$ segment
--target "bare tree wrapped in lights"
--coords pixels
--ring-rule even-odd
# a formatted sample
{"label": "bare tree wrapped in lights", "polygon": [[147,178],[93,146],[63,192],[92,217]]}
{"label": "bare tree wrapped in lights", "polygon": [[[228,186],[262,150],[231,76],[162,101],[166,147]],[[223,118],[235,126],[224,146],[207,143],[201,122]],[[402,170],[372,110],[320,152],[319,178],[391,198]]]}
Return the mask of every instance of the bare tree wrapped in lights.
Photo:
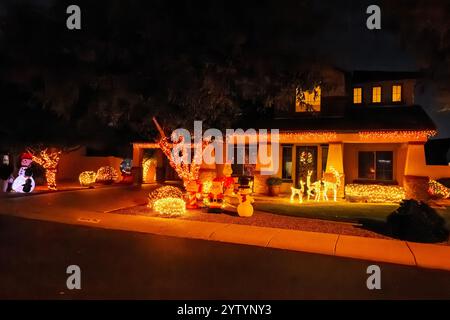
{"label": "bare tree wrapped in lights", "polygon": [[178,176],[182,179],[184,187],[186,187],[190,181],[197,181],[199,177],[199,171],[201,166],[203,150],[210,142],[206,140],[202,140],[201,146],[194,146],[193,158],[190,164],[182,160],[177,163],[174,158],[172,150],[176,147],[180,152],[180,159],[186,159],[184,152],[190,152],[190,149],[186,148],[178,148],[178,146],[182,146],[185,143],[182,137],[177,141],[171,141],[171,139],[165,135],[163,130],[155,118],[152,119],[159,132],[161,137],[158,143],[162,151],[169,161],[170,166],[175,170]]}
{"label": "bare tree wrapped in lights", "polygon": [[46,148],[37,152],[32,149],[28,149],[28,152],[32,154],[32,160],[43,167],[45,170],[45,174],[47,186],[49,190],[57,190],[56,182],[56,178],[57,170],[58,165],[62,151],[58,149],[52,149]]}

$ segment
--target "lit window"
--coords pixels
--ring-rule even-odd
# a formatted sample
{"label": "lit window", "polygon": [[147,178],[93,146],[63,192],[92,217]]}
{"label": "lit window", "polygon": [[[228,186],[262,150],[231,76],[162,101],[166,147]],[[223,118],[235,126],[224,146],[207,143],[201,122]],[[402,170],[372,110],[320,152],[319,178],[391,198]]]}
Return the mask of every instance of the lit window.
{"label": "lit window", "polygon": [[393,85],[392,88],[392,102],[401,102],[402,96],[402,86],[400,85]]}
{"label": "lit window", "polygon": [[362,102],[362,88],[353,88],[353,103],[356,104],[361,104]]}
{"label": "lit window", "polygon": [[377,151],[375,152],[359,152],[358,157],[358,175],[360,179],[378,180],[391,181],[393,178],[393,151]]}
{"label": "lit window", "polygon": [[377,86],[372,88],[372,103],[380,103],[381,101],[381,87],[379,86]]}
{"label": "lit window", "polygon": [[316,86],[313,90],[303,91],[297,87],[296,92],[296,112],[319,112],[321,105],[321,90],[320,86]]}

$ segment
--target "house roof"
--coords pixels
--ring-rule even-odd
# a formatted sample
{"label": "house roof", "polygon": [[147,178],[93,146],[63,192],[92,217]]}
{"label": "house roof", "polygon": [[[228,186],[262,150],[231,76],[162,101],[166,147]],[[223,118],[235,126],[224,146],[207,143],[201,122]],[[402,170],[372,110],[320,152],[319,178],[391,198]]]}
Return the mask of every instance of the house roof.
{"label": "house roof", "polygon": [[353,83],[359,83],[379,81],[392,81],[408,79],[416,79],[422,77],[421,72],[401,71],[367,71],[362,70],[358,71],[353,71],[351,74],[351,78]]}
{"label": "house roof", "polygon": [[327,117],[319,116],[299,117],[295,115],[270,119],[256,120],[252,122],[248,121],[240,127],[242,128],[269,129],[278,129],[281,131],[331,131],[350,132],[380,130],[436,130],[436,126],[420,105],[413,105],[411,106],[400,106],[360,107],[348,106],[342,116]]}

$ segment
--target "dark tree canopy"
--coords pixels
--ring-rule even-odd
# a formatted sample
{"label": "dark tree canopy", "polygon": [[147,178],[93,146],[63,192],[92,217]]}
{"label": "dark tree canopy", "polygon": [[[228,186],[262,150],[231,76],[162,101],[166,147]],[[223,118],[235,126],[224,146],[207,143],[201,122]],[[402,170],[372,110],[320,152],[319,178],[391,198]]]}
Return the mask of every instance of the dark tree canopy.
{"label": "dark tree canopy", "polygon": [[[320,81],[320,66],[327,64],[348,67],[351,54],[358,53],[365,44],[352,39],[356,30],[364,30],[366,1],[356,4],[352,1],[330,1],[292,0],[283,1],[257,0],[238,1],[174,0],[127,1],[123,0],[77,1],[82,11],[82,30],[70,31],[65,26],[69,1],[21,1],[5,0],[0,7],[0,86],[4,116],[0,117],[0,142],[72,144],[97,142],[128,145],[129,141],[151,139],[157,135],[150,118],[156,116],[167,129],[192,126],[194,120],[204,120],[208,126],[227,127],[240,118],[270,115],[274,107],[287,107],[293,103],[295,86],[310,88]],[[402,49],[419,61],[415,67],[423,68],[438,79],[449,79],[449,10],[435,17],[444,3],[432,7],[425,1],[390,2],[382,3],[384,30],[367,36],[366,42],[378,42],[387,34],[403,40]]]}

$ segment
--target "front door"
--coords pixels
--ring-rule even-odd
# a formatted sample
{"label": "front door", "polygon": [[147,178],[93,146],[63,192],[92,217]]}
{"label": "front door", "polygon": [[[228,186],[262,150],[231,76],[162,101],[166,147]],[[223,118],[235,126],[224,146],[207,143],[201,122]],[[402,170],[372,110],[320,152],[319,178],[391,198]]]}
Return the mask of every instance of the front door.
{"label": "front door", "polygon": [[318,146],[296,146],[296,169],[295,184],[298,189],[300,186],[300,179],[306,184],[307,179],[308,171],[312,171],[311,182],[317,181],[317,158]]}

